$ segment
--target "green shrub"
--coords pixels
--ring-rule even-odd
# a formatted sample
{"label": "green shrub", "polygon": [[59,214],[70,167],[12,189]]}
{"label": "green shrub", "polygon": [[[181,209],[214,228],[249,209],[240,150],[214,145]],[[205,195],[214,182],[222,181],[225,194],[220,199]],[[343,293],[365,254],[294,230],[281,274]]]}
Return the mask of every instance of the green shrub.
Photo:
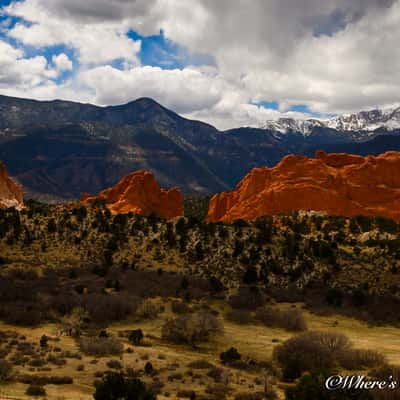
{"label": "green shrub", "polygon": [[97,383],[94,395],[94,400],[116,400],[120,399],[139,400],[155,400],[156,398],[153,393],[149,390],[141,380],[135,378],[131,378],[121,373],[111,372],[113,373],[106,373],[103,377],[101,381]]}
{"label": "green shrub", "polygon": [[307,329],[307,324],[303,315],[301,311],[292,309],[288,310],[277,310],[270,307],[266,307],[257,310],[256,315],[256,319],[268,326],[281,328],[286,329],[290,331],[303,331]]}
{"label": "green shrub", "polygon": [[27,374],[25,375],[18,375],[18,381],[25,384],[39,386],[43,386],[48,384],[57,385],[62,385],[73,384],[73,378],[69,376],[55,376],[35,375],[31,375]]}
{"label": "green shrub", "polygon": [[45,390],[42,386],[34,385],[32,384],[31,386],[30,384],[26,390],[26,395],[31,396],[44,396],[46,395],[46,391]]}
{"label": "green shrub", "polygon": [[140,345],[141,342],[144,337],[143,331],[140,329],[135,329],[137,330],[132,330],[129,335],[129,340],[132,344],[136,345]]}
{"label": "green shrub", "polygon": [[339,288],[334,287],[329,289],[328,290],[326,294],[326,300],[328,304],[334,306],[339,307],[342,305],[343,301],[344,295],[343,291]]}
{"label": "green shrub", "polygon": [[107,365],[108,368],[113,369],[122,369],[122,363],[121,365],[120,361],[116,360],[109,360],[106,365]]}
{"label": "green shrub", "polygon": [[154,372],[154,368],[151,362],[147,361],[149,362],[146,362],[144,369],[145,373],[148,375],[152,374]]}
{"label": "green shrub", "polygon": [[46,335],[42,335],[40,339],[40,345],[42,348],[46,348],[48,345],[48,337]]}
{"label": "green shrub", "polygon": [[222,333],[223,329],[221,323],[213,314],[206,312],[198,312],[200,313],[186,314],[169,320],[162,326],[162,338],[177,343],[187,343],[193,345],[200,342],[209,340],[211,336]]}
{"label": "green shrub", "polygon": [[239,287],[236,294],[235,294],[229,298],[229,303],[233,309],[240,309],[253,310],[265,304],[265,295],[261,292],[257,286],[245,286],[243,287]]}
{"label": "green shrub", "polygon": [[289,339],[285,342],[274,349],[274,357],[283,366],[283,378],[289,381],[300,377],[302,373],[308,371],[329,369],[333,367],[337,364],[337,355],[340,354],[350,348],[350,343],[347,337],[341,334],[327,332],[311,331],[300,334]]}
{"label": "green shrub", "polygon": [[140,318],[147,319],[153,319],[157,318],[160,313],[164,311],[164,307],[163,305],[156,301],[150,300],[146,300],[141,303],[136,311],[136,315]]}
{"label": "green shrub", "polygon": [[8,361],[0,359],[0,383],[3,383],[9,381],[10,378],[12,373],[12,366]]}
{"label": "green shrub", "polygon": [[248,266],[243,276],[242,281],[244,284],[248,285],[255,284],[258,280],[259,279],[258,272],[256,268],[252,266]]}
{"label": "green shrub", "polygon": [[241,356],[237,349],[233,347],[230,348],[230,349],[226,351],[221,353],[220,356],[221,362],[225,364],[228,364],[232,362],[237,361],[241,359]]}

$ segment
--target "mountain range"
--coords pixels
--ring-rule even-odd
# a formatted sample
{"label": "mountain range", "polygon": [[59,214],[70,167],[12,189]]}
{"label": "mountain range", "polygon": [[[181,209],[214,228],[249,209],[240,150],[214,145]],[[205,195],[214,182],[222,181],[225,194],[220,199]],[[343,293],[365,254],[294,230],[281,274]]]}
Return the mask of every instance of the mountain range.
{"label": "mountain range", "polygon": [[400,129],[400,107],[384,110],[376,109],[368,111],[362,111],[357,113],[342,115],[329,119],[305,119],[281,118],[277,120],[269,120],[261,128],[277,132],[277,135],[292,133],[300,133],[306,136],[311,135],[315,129],[325,128],[326,129],[332,129],[350,135],[354,140],[363,141],[381,134],[393,132]]}
{"label": "mountain range", "polygon": [[45,201],[56,201],[80,198],[82,192],[96,193],[115,184],[124,176],[136,170],[145,169],[153,172],[162,187],[178,186],[185,194],[203,194],[231,190],[253,167],[274,166],[287,154],[313,155],[317,149],[332,152],[349,152],[362,155],[382,153],[389,150],[400,150],[400,110],[394,110],[390,113],[378,110],[340,117],[329,121],[316,120],[300,121],[286,119],[268,123],[262,128],[245,127],[223,131],[203,122],[186,119],[148,98],[141,98],[123,105],[103,107],[59,100],[45,102],[0,96],[0,158],[6,165],[10,173],[25,189],[25,196]]}

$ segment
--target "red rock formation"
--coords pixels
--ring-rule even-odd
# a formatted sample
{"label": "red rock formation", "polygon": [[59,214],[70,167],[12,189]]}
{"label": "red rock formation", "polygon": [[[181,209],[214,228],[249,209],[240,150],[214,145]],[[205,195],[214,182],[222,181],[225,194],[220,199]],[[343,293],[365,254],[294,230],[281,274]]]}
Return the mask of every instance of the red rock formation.
{"label": "red rock formation", "polygon": [[0,160],[0,208],[5,208],[14,207],[17,209],[23,209],[23,194],[22,187],[15,182],[10,178],[4,165]]}
{"label": "red rock formation", "polygon": [[313,159],[302,156],[290,155],[283,158],[279,164],[273,168],[257,168],[252,170],[238,185],[235,191],[218,194],[211,199],[207,221],[232,221],[238,219],[252,219],[265,215],[271,215],[299,210],[309,211],[313,210],[332,215],[353,216],[357,215],[376,216],[382,216],[400,221],[400,152],[388,152],[377,157],[371,156],[364,157],[345,154],[329,154],[319,151]]}
{"label": "red rock formation", "polygon": [[103,199],[110,210],[113,214],[127,213],[131,212],[135,214],[146,215],[154,214],[162,218],[168,219],[183,215],[183,201],[182,196],[179,190],[175,188],[170,190],[160,189],[153,174],[147,171],[138,171],[124,177],[117,185],[103,191],[97,196],[91,196],[87,194],[82,194],[81,201],[87,203],[92,203],[97,199]]}

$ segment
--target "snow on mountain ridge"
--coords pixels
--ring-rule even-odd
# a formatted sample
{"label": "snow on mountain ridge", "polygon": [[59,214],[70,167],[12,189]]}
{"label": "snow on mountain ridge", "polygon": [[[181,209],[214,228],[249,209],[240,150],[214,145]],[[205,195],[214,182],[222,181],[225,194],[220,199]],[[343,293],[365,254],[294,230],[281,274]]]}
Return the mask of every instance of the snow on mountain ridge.
{"label": "snow on mountain ridge", "polygon": [[343,132],[352,131],[366,131],[371,133],[380,128],[383,128],[389,131],[400,129],[400,107],[384,110],[377,109],[351,114],[347,114],[329,119],[316,119],[318,118],[306,119],[280,118],[276,120],[267,121],[262,128],[272,130],[284,134],[291,132],[298,132],[305,136],[309,136],[316,127],[336,129],[335,130]]}
{"label": "snow on mountain ridge", "polygon": [[325,126],[323,122],[317,119],[305,119],[305,120],[290,118],[280,118],[274,122],[274,120],[268,121],[263,128],[273,130],[285,134],[291,131],[295,132],[299,132],[306,136],[311,133],[314,128],[318,126],[323,127]]}

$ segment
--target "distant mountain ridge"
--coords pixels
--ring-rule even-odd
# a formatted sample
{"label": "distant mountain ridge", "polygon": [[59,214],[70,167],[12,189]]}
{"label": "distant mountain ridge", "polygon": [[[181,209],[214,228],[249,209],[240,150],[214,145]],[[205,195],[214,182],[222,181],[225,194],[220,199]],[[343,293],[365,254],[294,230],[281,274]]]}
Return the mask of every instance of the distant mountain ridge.
{"label": "distant mountain ridge", "polygon": [[333,129],[340,132],[345,132],[364,131],[364,135],[360,135],[358,139],[368,138],[374,135],[375,131],[381,131],[385,130],[389,132],[400,129],[400,107],[386,110],[375,109],[368,111],[362,111],[358,113],[347,114],[328,119],[315,119],[315,118],[300,120],[302,119],[284,118],[268,121],[261,128],[271,130],[283,134],[298,132],[305,136],[311,135],[315,128],[326,128]]}
{"label": "distant mountain ridge", "polygon": [[[11,175],[23,185],[26,190],[25,197],[31,197],[45,201],[57,201],[79,198],[83,192],[96,193],[114,185],[124,176],[138,170],[147,170],[152,172],[161,186],[166,188],[178,186],[185,194],[206,194],[230,190],[254,167],[273,166],[286,155],[292,153],[313,156],[316,150],[351,152],[357,154],[376,154],[390,150],[400,150],[400,130],[391,125],[393,129],[379,128],[369,137],[363,130],[346,131],[334,129],[312,120],[303,122],[300,130],[295,125],[283,135],[274,124],[267,129],[251,128],[238,128],[223,132],[204,122],[188,120],[148,98],[141,98],[123,105],[103,107],[66,101],[39,101],[0,96],[0,158],[6,165]],[[386,124],[397,118],[397,111],[392,118],[377,115],[375,119],[386,119]],[[304,134],[309,128],[310,134]]]}

